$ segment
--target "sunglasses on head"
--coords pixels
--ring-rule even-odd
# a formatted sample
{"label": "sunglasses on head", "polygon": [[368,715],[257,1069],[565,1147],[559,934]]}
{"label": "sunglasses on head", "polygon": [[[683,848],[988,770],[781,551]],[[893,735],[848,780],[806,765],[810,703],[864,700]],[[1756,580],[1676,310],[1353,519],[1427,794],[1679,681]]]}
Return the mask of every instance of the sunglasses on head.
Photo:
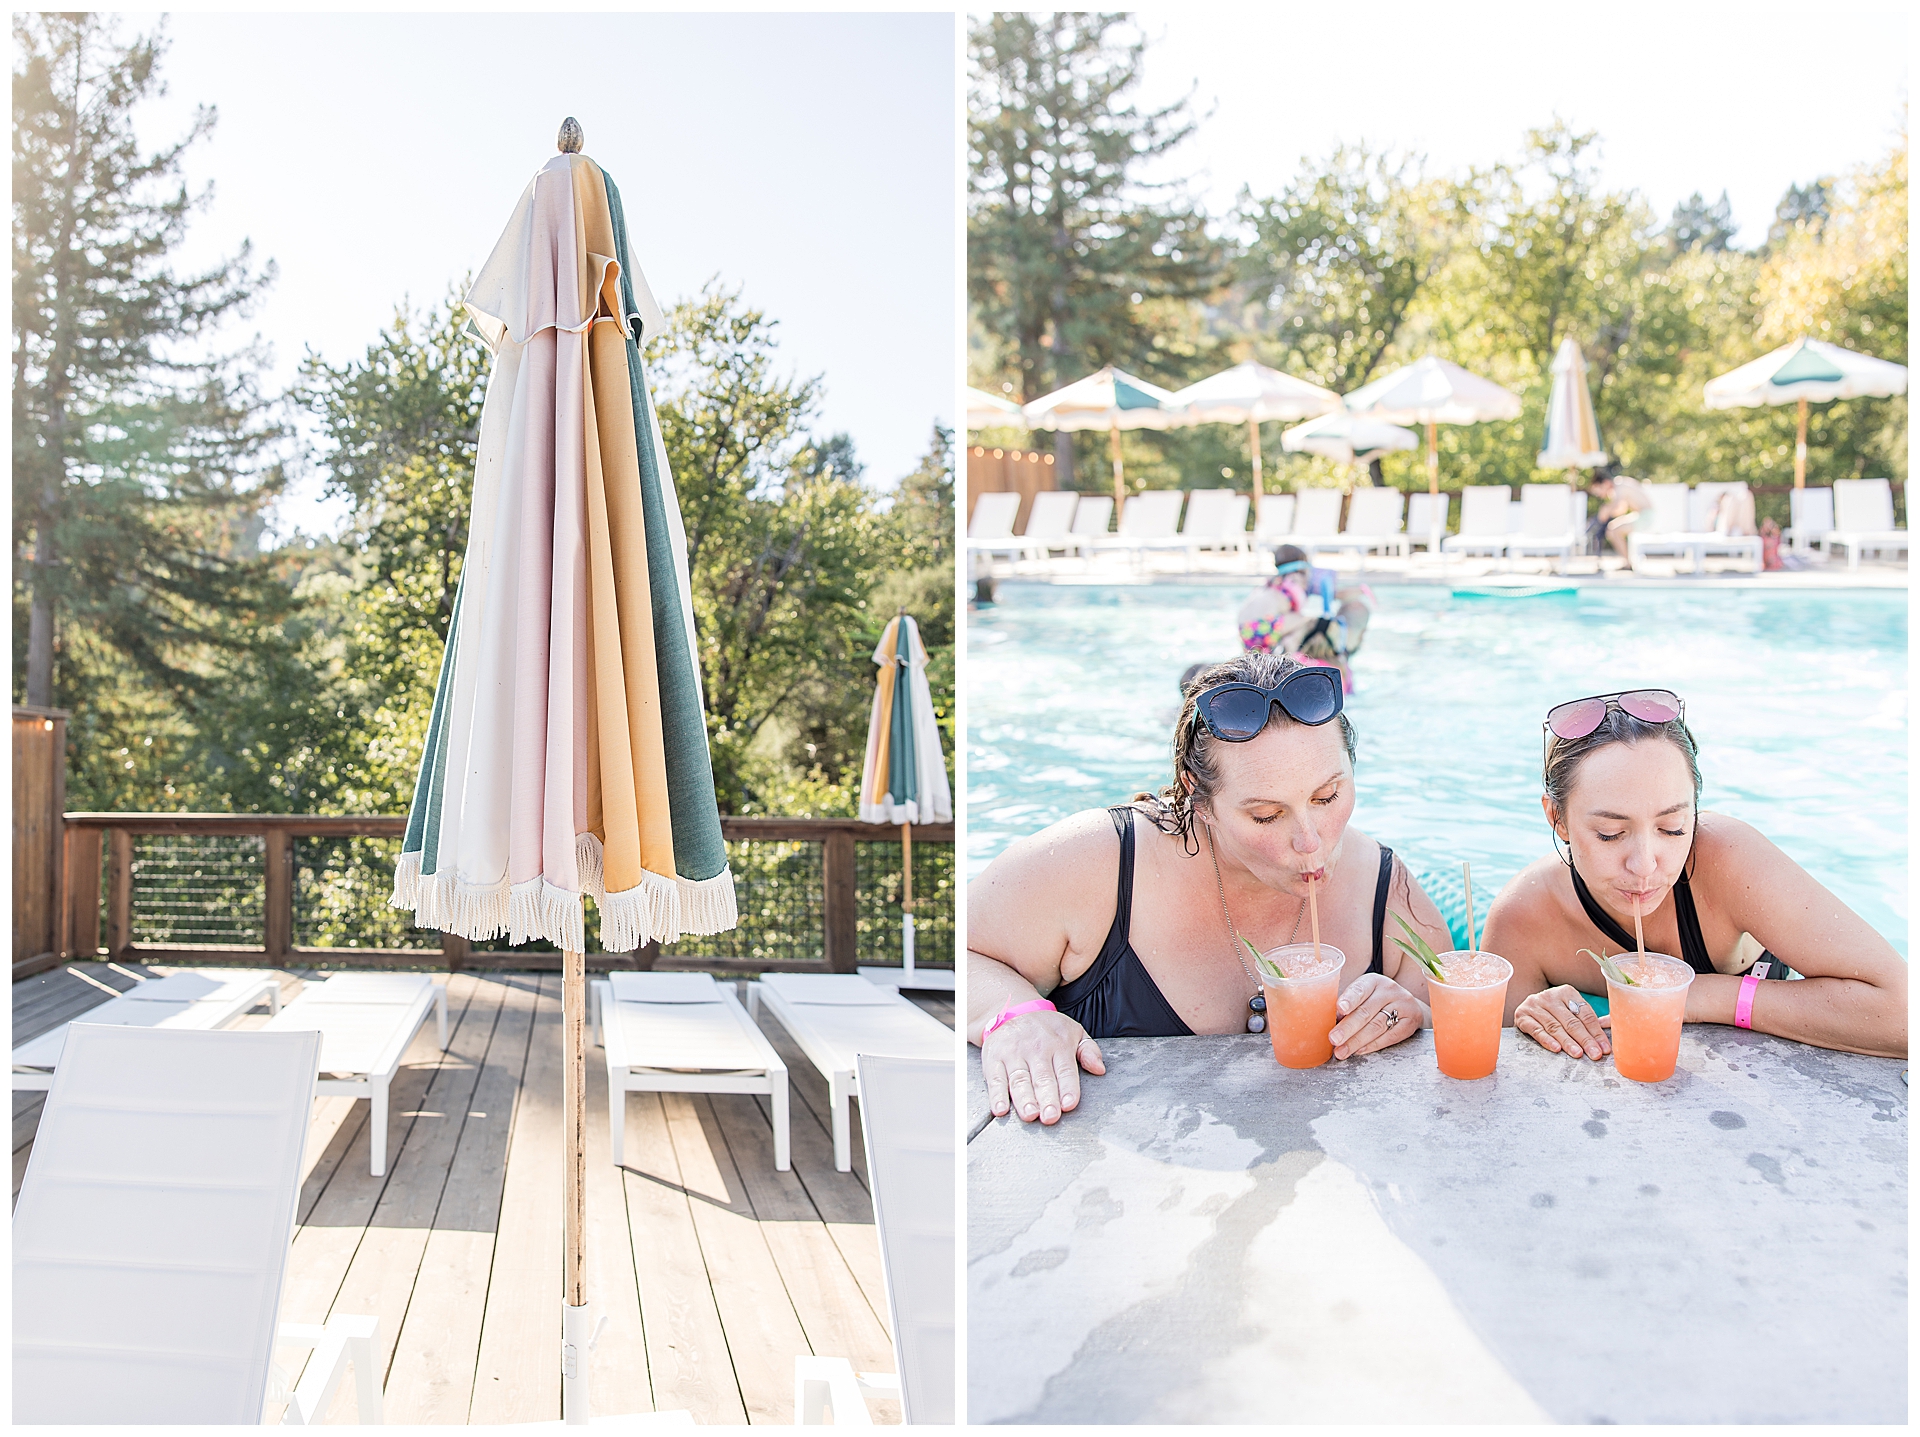
{"label": "sunglasses on head", "polygon": [[1650,724],[1662,724],[1685,718],[1684,700],[1666,689],[1642,689],[1587,697],[1557,705],[1550,709],[1544,722],[1544,729],[1553,736],[1565,740],[1575,740],[1589,735],[1601,725],[1609,711],[1616,708],[1634,718]]}
{"label": "sunglasses on head", "polygon": [[1341,712],[1343,705],[1342,685],[1337,669],[1311,667],[1295,670],[1270,688],[1243,682],[1226,683],[1205,690],[1196,701],[1196,712],[1214,738],[1227,742],[1246,742],[1258,736],[1268,723],[1274,703],[1295,721],[1312,727],[1325,724]]}

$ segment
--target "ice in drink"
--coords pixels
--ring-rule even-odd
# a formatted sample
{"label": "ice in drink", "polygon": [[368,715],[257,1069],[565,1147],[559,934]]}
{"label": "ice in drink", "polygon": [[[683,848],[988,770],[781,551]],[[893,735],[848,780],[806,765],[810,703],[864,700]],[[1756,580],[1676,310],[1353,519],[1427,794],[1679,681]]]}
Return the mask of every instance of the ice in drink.
{"label": "ice in drink", "polygon": [[1497,1064],[1507,985],[1512,975],[1511,965],[1503,958],[1490,953],[1455,950],[1438,955],[1446,980],[1428,982],[1428,997],[1432,1016],[1434,1045],[1440,1071],[1451,1078],[1470,1080],[1492,1075]]}
{"label": "ice in drink", "polygon": [[1661,1082],[1671,1077],[1675,1070],[1689,987],[1695,974],[1689,965],[1667,955],[1617,954],[1612,961],[1632,980],[1633,987],[1619,984],[1607,977],[1612,1046],[1616,1069],[1622,1077],[1641,1082]]}
{"label": "ice in drink", "polygon": [[1344,953],[1330,944],[1321,943],[1317,962],[1313,943],[1283,945],[1262,954],[1258,964],[1265,992],[1269,1035],[1277,1062],[1292,1069],[1309,1069],[1325,1064],[1332,1056],[1331,1031],[1338,1021],[1337,1005],[1345,959]]}

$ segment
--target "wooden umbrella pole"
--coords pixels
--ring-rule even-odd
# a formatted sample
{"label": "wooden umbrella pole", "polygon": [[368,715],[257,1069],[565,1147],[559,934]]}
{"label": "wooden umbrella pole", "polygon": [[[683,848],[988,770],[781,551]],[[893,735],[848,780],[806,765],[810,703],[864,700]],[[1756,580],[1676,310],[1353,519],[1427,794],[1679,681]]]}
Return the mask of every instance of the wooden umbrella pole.
{"label": "wooden umbrella pole", "polygon": [[913,912],[911,835],[911,825],[903,822],[901,826],[903,859],[903,895],[902,910],[907,913]]}
{"label": "wooden umbrella pole", "polygon": [[1117,421],[1110,424],[1110,450],[1114,489],[1114,502],[1116,526],[1123,509],[1125,500],[1123,470],[1120,445],[1120,432]]}
{"label": "wooden umbrella pole", "polygon": [[1258,527],[1258,512],[1262,489],[1263,470],[1258,419],[1250,419],[1249,423],[1252,475],[1252,494],[1255,513],[1255,526]]}
{"label": "wooden umbrella pole", "polygon": [[1427,424],[1429,486],[1430,495],[1437,497],[1439,492],[1438,479],[1437,434],[1437,423],[1430,420]]}
{"label": "wooden umbrella pole", "polygon": [[1808,401],[1803,396],[1797,402],[1797,439],[1796,444],[1794,482],[1796,489],[1803,489],[1805,485],[1805,477],[1807,445]]}
{"label": "wooden umbrella pole", "polygon": [[563,1420],[570,1425],[589,1422],[591,1409],[587,1378],[589,1337],[584,1282],[586,1052],[585,1035],[586,990],[583,952],[564,951],[562,988],[563,1046],[563,1211],[564,1235],[562,1339],[561,1359]]}

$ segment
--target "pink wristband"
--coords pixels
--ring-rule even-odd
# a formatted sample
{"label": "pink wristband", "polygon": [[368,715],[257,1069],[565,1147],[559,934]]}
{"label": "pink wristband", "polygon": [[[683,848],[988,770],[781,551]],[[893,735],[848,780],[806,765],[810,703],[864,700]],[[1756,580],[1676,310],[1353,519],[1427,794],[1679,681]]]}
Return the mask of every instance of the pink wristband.
{"label": "pink wristband", "polygon": [[1057,1011],[1050,1001],[1043,999],[1037,999],[1004,1008],[983,1030],[981,1036],[982,1044],[986,1036],[1015,1016],[1039,1010]]}
{"label": "pink wristband", "polygon": [[1744,1029],[1750,1029],[1752,1003],[1754,990],[1767,974],[1770,965],[1764,962],[1756,964],[1743,979],[1736,1005],[1735,1026]]}

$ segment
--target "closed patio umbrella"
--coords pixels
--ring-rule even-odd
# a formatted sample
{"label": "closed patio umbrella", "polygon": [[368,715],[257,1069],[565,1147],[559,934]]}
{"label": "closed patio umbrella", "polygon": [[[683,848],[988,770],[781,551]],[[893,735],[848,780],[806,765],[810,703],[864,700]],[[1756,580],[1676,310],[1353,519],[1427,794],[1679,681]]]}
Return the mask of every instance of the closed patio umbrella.
{"label": "closed patio umbrella", "polygon": [[965,389],[966,407],[966,427],[970,430],[1023,425],[1022,407],[1014,401],[969,386]]}
{"label": "closed patio umbrella", "polygon": [[1170,392],[1109,365],[1074,383],[1028,403],[1023,410],[1028,428],[1051,430],[1105,429],[1109,431],[1116,517],[1123,510],[1125,497],[1119,434],[1122,429],[1166,430],[1191,424],[1191,418]]}
{"label": "closed patio umbrella", "polygon": [[737,907],[714,792],[697,664],[685,534],[638,343],[664,321],[630,256],[620,191],[583,153],[579,126],[570,118],[562,128],[560,150],[532,179],[465,301],[475,328],[494,353],[480,427],[469,538],[391,901],[424,926],[473,939],[545,940],[564,951],[564,1288],[560,1361],[565,1421],[586,1422],[587,1303],[583,1285],[585,1009],[583,896],[595,898],[604,948],[613,953],[734,927]]}
{"label": "closed patio umbrella", "polygon": [[1262,458],[1258,425],[1264,421],[1293,421],[1340,410],[1341,398],[1332,391],[1253,361],[1247,361],[1177,391],[1172,397],[1196,423],[1247,423],[1251,453],[1253,506],[1257,512],[1262,489]]}
{"label": "closed patio umbrella", "polygon": [[1798,404],[1794,487],[1805,488],[1808,403],[1860,397],[1889,397],[1907,392],[1907,367],[1858,353],[1824,341],[1802,338],[1706,383],[1704,394],[1707,409]]}
{"label": "closed patio umbrella", "polygon": [[863,822],[900,825],[903,872],[902,931],[903,969],[897,974],[886,968],[861,969],[862,974],[904,987],[953,987],[953,973],[942,970],[915,970],[911,851],[911,824],[952,822],[953,810],[937,719],[926,674],[927,655],[914,620],[902,609],[888,624],[872,657],[879,669],[862,774],[859,815]]}
{"label": "closed patio umbrella", "polygon": [[1536,458],[1541,469],[1570,469],[1593,468],[1607,463],[1607,456],[1602,448],[1580,348],[1570,336],[1563,340],[1551,367],[1553,381],[1548,403],[1545,445]]}
{"label": "closed patio umbrella", "polygon": [[1397,424],[1425,424],[1427,433],[1430,494],[1438,495],[1437,424],[1466,424],[1519,417],[1522,405],[1519,396],[1450,362],[1432,355],[1392,372],[1344,397],[1347,410],[1357,416]]}

